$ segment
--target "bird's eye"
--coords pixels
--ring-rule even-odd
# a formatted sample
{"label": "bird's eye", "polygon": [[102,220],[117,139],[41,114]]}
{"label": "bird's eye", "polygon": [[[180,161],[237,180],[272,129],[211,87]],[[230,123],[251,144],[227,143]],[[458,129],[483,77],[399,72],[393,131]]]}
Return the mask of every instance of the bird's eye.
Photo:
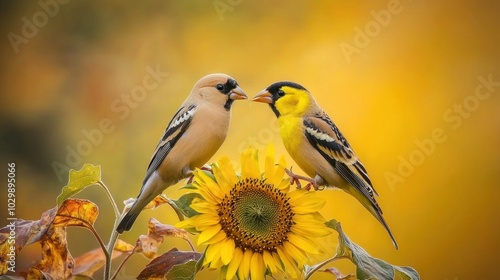
{"label": "bird's eye", "polygon": [[221,84],[217,84],[216,87],[217,90],[222,91],[224,88],[225,87]]}
{"label": "bird's eye", "polygon": [[280,89],[277,94],[278,94],[278,96],[282,97],[286,94],[285,93],[284,91]]}

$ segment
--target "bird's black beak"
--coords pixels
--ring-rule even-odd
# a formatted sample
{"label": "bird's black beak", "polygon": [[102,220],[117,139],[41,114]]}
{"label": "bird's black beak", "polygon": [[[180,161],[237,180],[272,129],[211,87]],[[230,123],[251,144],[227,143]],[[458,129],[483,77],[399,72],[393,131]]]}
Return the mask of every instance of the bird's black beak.
{"label": "bird's black beak", "polygon": [[243,100],[248,98],[247,96],[242,89],[238,86],[236,88],[232,89],[229,93],[229,98],[232,100]]}
{"label": "bird's black beak", "polygon": [[272,94],[267,90],[264,90],[260,92],[251,100],[253,101],[265,103],[272,104],[273,102]]}

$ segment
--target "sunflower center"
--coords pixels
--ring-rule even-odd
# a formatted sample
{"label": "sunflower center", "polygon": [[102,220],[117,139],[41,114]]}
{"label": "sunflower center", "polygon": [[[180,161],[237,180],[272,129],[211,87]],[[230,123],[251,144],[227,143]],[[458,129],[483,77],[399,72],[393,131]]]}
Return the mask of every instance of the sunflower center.
{"label": "sunflower center", "polygon": [[257,179],[246,179],[237,183],[228,196],[227,194],[218,206],[218,212],[222,228],[230,238],[234,239],[236,246],[244,250],[250,249],[261,254],[264,250],[271,251],[276,251],[276,247],[280,245],[287,240],[287,236],[291,229],[294,213],[286,195],[271,184],[266,184],[263,180]]}

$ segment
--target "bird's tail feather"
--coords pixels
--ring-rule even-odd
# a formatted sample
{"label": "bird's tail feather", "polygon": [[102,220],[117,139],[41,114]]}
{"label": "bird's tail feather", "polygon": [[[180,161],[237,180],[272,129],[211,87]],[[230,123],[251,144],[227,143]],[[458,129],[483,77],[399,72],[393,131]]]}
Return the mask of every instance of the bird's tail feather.
{"label": "bird's tail feather", "polygon": [[384,219],[382,215],[382,211],[378,204],[374,203],[361,192],[355,188],[350,186],[348,188],[342,189],[353,196],[383,225],[390,237],[396,250],[398,249],[398,246],[394,236],[391,231],[388,225]]}
{"label": "bird's tail feather", "polygon": [[374,211],[370,211],[375,217],[383,226],[386,230],[390,237],[396,250],[398,249],[398,245],[393,234],[392,233],[388,225],[384,219],[381,213],[375,209],[372,210]]}
{"label": "bird's tail feather", "polygon": [[138,210],[140,211],[132,211],[134,210],[134,206],[136,206],[136,203],[134,203],[130,210],[127,213],[121,220],[118,226],[117,227],[116,231],[121,234],[123,231],[127,231],[130,230],[133,224],[137,218],[139,214],[141,209]]}

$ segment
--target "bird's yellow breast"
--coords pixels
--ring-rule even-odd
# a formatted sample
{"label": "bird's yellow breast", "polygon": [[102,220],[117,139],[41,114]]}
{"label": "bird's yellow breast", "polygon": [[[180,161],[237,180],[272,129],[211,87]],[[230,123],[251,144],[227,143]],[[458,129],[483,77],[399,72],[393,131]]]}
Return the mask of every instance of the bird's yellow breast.
{"label": "bird's yellow breast", "polygon": [[300,168],[310,176],[314,176],[315,172],[311,164],[305,159],[303,147],[304,145],[303,141],[307,141],[304,135],[304,127],[302,124],[302,118],[296,116],[289,115],[285,116],[280,116],[278,120],[281,135],[284,145],[286,149],[290,155]]}

